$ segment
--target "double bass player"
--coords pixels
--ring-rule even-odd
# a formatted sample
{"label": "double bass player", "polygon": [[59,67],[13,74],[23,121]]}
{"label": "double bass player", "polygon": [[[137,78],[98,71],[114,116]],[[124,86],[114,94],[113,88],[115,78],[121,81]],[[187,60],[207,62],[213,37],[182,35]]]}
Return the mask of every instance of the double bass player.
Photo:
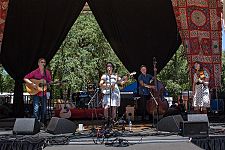
{"label": "double bass player", "polygon": [[141,73],[138,78],[139,86],[139,94],[141,98],[140,99],[138,105],[138,111],[142,116],[142,121],[145,121],[146,119],[147,109],[146,111],[147,99],[148,101],[151,97],[149,89],[155,89],[155,86],[154,85],[150,85],[153,80],[153,76],[149,74],[147,74],[147,67],[145,65],[141,65],[140,70]]}

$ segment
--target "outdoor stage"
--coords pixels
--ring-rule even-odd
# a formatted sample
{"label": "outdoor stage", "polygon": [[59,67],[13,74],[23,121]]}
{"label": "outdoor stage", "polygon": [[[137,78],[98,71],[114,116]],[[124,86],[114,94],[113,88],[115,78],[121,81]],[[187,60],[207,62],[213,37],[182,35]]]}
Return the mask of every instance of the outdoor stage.
{"label": "outdoor stage", "polygon": [[[151,149],[174,150],[197,150],[204,149],[217,150],[221,150],[225,149],[225,123],[210,123],[210,127],[208,136],[194,137],[184,137],[177,133],[171,132],[167,132],[159,131],[155,128],[149,123],[134,123],[130,132],[128,125],[125,126],[125,130],[122,130],[122,125],[118,124],[111,130],[106,130],[100,129],[102,122],[101,120],[96,120],[92,121],[88,120],[79,121],[74,123],[84,123],[84,131],[76,131],[73,135],[72,133],[66,134],[60,134],[54,135],[47,132],[46,129],[43,129],[38,133],[34,135],[13,135],[11,130],[6,130],[2,129],[0,132],[0,149],[3,150],[37,150],[41,149],[52,150],[72,150],[76,149],[83,150],[119,149],[137,150],[138,149],[147,150]],[[98,135],[97,133],[97,129],[99,129]]]}

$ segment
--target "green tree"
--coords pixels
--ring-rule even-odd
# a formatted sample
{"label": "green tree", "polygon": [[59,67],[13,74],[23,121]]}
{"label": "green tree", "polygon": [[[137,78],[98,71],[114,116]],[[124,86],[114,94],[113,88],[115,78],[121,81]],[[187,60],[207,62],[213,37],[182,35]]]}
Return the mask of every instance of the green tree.
{"label": "green tree", "polygon": [[181,45],[170,61],[168,63],[159,74],[158,76],[159,80],[163,82],[170,95],[174,97],[174,99],[177,99],[177,97],[182,91],[186,90],[190,90],[191,86],[191,82],[189,78],[188,67],[188,65],[185,52],[183,45]]}
{"label": "green tree", "polygon": [[14,81],[4,69],[1,65],[0,70],[0,90],[1,94],[3,92],[9,92],[9,93],[14,91],[14,83],[15,83]]}
{"label": "green tree", "polygon": [[225,95],[225,51],[223,51],[222,54],[222,68],[221,81],[221,85],[220,94],[221,94]]}
{"label": "green tree", "polygon": [[[50,67],[53,73],[53,78],[61,80],[68,80],[69,84],[65,84],[65,86],[61,88],[54,88],[54,94],[57,98],[60,92],[62,95],[62,89],[67,89],[72,92],[76,92],[82,90],[86,90],[87,84],[92,83],[98,84],[100,77],[105,71],[105,66],[106,62],[111,61],[117,66],[118,72],[119,74],[123,74],[127,73],[127,71],[113,51],[109,44],[105,38],[92,13],[86,13],[80,15],[68,34],[62,45],[50,63]],[[61,90],[61,92],[58,91]]]}

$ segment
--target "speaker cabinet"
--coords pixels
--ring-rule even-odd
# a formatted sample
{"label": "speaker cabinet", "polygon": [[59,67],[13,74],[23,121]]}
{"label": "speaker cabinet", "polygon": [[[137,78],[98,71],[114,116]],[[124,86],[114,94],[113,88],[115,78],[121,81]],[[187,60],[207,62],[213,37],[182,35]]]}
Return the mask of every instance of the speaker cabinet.
{"label": "speaker cabinet", "polygon": [[193,137],[199,137],[208,136],[208,122],[192,121],[183,121],[185,122],[181,122],[180,126],[181,130],[181,134],[182,136]]}
{"label": "speaker cabinet", "polygon": [[129,95],[121,94],[121,98],[120,107],[118,107],[118,116],[120,116],[120,117],[127,114],[125,114],[126,112],[126,107],[128,106],[129,107],[133,107],[134,105],[133,95]]}
{"label": "speaker cabinet", "polygon": [[33,118],[17,118],[14,125],[13,130],[13,134],[24,135],[33,135],[39,132],[40,132],[40,123],[37,119]]}
{"label": "speaker cabinet", "polygon": [[134,121],[134,107],[128,106],[126,108],[126,119],[133,121]]}
{"label": "speaker cabinet", "polygon": [[161,131],[174,132],[178,132],[176,133],[180,132],[180,123],[183,122],[183,119],[181,115],[174,115],[172,116],[168,116],[161,119],[157,124],[158,130]]}
{"label": "speaker cabinet", "polygon": [[51,133],[52,134],[60,134],[71,133],[75,133],[77,127],[76,127],[75,123],[74,123],[71,121],[63,118],[53,117],[52,117],[47,127],[47,132]]}
{"label": "speaker cabinet", "polygon": [[207,122],[209,127],[209,122],[207,114],[188,114],[188,121],[195,122]]}

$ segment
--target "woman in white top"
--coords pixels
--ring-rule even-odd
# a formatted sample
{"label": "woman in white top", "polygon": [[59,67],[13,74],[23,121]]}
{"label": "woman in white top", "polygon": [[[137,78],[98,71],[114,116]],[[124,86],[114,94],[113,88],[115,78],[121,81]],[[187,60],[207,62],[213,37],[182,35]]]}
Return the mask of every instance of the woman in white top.
{"label": "woman in white top", "polygon": [[103,74],[102,76],[99,84],[101,88],[103,94],[104,94],[102,102],[102,105],[104,109],[104,117],[107,118],[109,117],[109,116],[108,112],[111,105],[111,111],[110,118],[111,116],[113,120],[116,118],[116,108],[120,106],[120,90],[118,86],[118,82],[120,84],[124,84],[127,80],[127,78],[124,79],[126,80],[122,80],[116,73],[113,73],[114,67],[114,65],[110,62],[109,61],[106,65],[106,67],[107,73]]}
{"label": "woman in white top", "polygon": [[206,70],[203,69],[202,65],[198,62],[196,62],[194,68],[195,66],[196,73],[195,71],[193,82],[193,104],[194,110],[198,113],[207,113],[207,108],[211,107],[210,106],[210,101],[209,86],[208,88],[209,82],[209,75]]}

